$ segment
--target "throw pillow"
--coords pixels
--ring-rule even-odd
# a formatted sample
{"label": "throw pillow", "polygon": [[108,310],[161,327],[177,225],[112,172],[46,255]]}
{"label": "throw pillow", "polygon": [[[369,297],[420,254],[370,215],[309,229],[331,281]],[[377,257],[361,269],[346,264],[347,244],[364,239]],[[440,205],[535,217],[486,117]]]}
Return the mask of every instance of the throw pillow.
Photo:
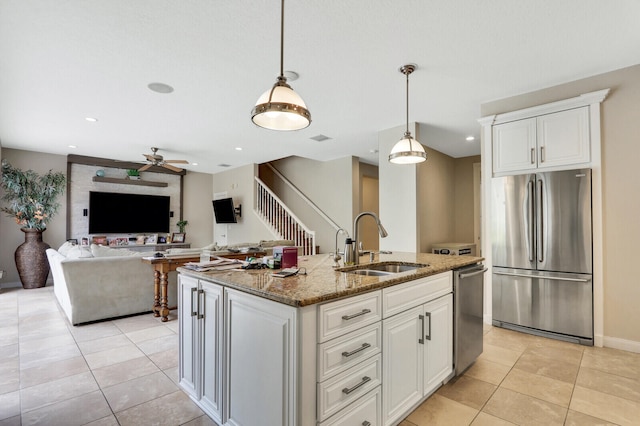
{"label": "throw pillow", "polygon": [[75,245],[67,251],[66,259],[88,258],[92,258],[93,256],[91,252],[88,247],[86,247]]}
{"label": "throw pillow", "polygon": [[62,255],[64,256],[68,256],[69,251],[73,248],[77,246],[71,243],[72,242],[67,241],[60,246],[57,251]]}

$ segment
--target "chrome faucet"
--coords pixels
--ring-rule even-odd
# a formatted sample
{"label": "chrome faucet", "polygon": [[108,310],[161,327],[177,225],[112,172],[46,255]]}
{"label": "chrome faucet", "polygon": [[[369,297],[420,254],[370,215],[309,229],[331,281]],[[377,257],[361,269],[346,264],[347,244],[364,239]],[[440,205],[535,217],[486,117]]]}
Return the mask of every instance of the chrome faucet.
{"label": "chrome faucet", "polygon": [[359,259],[358,236],[358,228],[359,220],[364,216],[370,216],[374,218],[376,222],[378,229],[379,234],[381,238],[385,238],[389,235],[381,223],[380,220],[376,214],[372,212],[362,212],[355,218],[353,226],[354,237],[354,241],[353,256],[355,264],[359,264]]}
{"label": "chrome faucet", "polygon": [[335,249],[333,258],[334,262],[333,268],[334,267],[340,267],[339,262],[341,259],[341,257],[338,250],[338,236],[340,232],[345,233],[348,239],[349,235],[347,231],[342,228],[339,228],[336,233],[335,238]]}

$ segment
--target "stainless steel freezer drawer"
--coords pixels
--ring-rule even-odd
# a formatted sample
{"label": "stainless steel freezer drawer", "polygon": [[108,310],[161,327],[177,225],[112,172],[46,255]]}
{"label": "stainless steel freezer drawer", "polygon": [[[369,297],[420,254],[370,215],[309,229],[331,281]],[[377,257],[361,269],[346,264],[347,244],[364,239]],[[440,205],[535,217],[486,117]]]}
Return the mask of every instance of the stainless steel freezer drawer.
{"label": "stainless steel freezer drawer", "polygon": [[493,320],[548,332],[588,339],[593,339],[592,275],[585,274],[555,273],[494,267],[492,283]]}

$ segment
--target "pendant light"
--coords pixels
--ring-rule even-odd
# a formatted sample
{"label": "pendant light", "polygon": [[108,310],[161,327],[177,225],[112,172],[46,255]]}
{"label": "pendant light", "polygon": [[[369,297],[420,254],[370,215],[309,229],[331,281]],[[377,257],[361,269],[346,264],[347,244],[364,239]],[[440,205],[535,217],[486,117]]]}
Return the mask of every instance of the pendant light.
{"label": "pendant light", "polygon": [[285,131],[298,130],[308,127],[311,121],[311,115],[301,97],[288,85],[283,70],[284,30],[284,0],[281,1],[281,28],[280,51],[280,74],[277,78],[276,82],[272,88],[261,95],[251,113],[252,122],[258,126],[273,130]]}
{"label": "pendant light", "polygon": [[418,67],[414,64],[408,64],[401,67],[399,71],[406,76],[406,130],[401,140],[395,144],[390,154],[388,159],[391,163],[400,164],[414,164],[426,161],[427,155],[423,147],[418,141],[413,138],[409,129],[409,75]]}

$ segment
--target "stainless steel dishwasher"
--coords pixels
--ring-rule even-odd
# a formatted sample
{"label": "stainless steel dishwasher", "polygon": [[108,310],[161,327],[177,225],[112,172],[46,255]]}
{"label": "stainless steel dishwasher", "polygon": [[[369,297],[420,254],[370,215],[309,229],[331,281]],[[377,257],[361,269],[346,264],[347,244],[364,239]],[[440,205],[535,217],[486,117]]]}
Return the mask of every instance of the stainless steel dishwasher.
{"label": "stainless steel dishwasher", "polygon": [[475,264],[466,267],[454,270],[454,360],[455,376],[460,375],[470,366],[483,351],[483,305],[484,273],[488,270],[481,264]]}

